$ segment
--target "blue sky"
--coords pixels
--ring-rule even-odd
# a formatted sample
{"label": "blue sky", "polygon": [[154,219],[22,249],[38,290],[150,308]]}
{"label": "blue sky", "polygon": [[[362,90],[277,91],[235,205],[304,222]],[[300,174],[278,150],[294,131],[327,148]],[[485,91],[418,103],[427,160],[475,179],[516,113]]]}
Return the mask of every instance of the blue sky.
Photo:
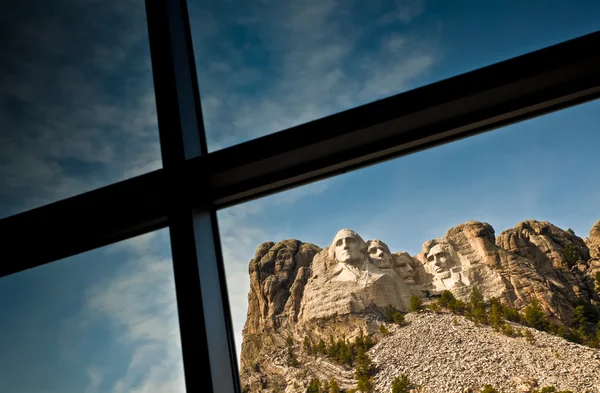
{"label": "blue sky", "polygon": [[[323,1],[264,1],[232,5],[225,2],[190,2],[192,29],[210,149],[215,150],[600,29],[600,3],[594,1],[564,2],[560,1],[496,2],[463,1],[452,9],[446,1]],[[549,221],[584,237],[600,216],[598,206],[600,157],[599,102],[593,102],[320,182],[218,212],[238,347],[245,318],[248,287],[247,265],[259,242],[294,238],[326,246],[340,227],[351,227],[367,238],[381,238],[395,251],[419,252],[422,242],[443,235],[450,227],[472,219],[490,222],[497,233],[529,218]],[[143,7],[143,1],[62,0],[56,5],[36,4],[10,13],[0,12],[0,35],[13,37],[0,66],[0,218],[161,167]],[[27,393],[74,392],[161,392],[184,391],[167,230],[163,230],[38,268],[0,279],[0,391]]]}

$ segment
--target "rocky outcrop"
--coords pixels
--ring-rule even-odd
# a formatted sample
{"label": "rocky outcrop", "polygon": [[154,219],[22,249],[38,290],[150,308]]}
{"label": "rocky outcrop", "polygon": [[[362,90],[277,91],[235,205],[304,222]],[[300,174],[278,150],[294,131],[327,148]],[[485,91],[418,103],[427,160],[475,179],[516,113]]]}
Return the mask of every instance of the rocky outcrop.
{"label": "rocky outcrop", "polygon": [[285,342],[278,330],[296,321],[303,296],[304,287],[310,271],[310,267],[313,257],[321,250],[317,246],[293,239],[277,242],[265,242],[258,246],[254,257],[249,263],[250,291],[248,295],[248,306],[247,319],[243,331],[243,338],[241,356],[241,369],[251,368],[252,364],[260,357],[260,353],[266,348],[281,346]]}
{"label": "rocky outcrop", "polygon": [[[443,237],[425,241],[419,254],[413,256],[401,251],[391,252],[386,244],[378,239],[365,241],[354,231],[347,229],[340,230],[330,246],[323,248],[294,239],[260,244],[249,266],[250,282],[247,320],[244,327],[241,360],[242,384],[253,392],[271,392],[275,388],[291,393],[304,392],[311,378],[330,379],[335,377],[343,388],[350,388],[355,383],[352,371],[319,357],[309,356],[302,351],[301,344],[306,336],[313,342],[346,339],[368,334],[378,335],[389,306],[404,312],[409,311],[413,295],[423,300],[449,289],[458,299],[467,300],[476,286],[487,300],[493,297],[521,311],[535,299],[550,321],[557,325],[570,324],[574,307],[583,300],[600,312],[600,299],[594,287],[594,275],[600,268],[600,220],[591,230],[588,238],[582,240],[570,230],[563,230],[548,222],[527,220],[497,235],[487,222],[470,221],[450,229]],[[459,323],[449,323],[449,315],[411,312],[407,317],[412,322],[389,337],[381,337],[379,344],[370,351],[380,369],[376,380],[379,391],[389,391],[390,380],[399,373],[408,373],[414,381],[432,391],[450,392],[491,383],[509,391],[517,391],[534,382],[582,392],[600,382],[600,376],[589,373],[592,368],[600,369],[598,352],[534,330],[537,345],[533,346],[520,339],[506,337],[488,328],[472,326],[471,322],[455,316]],[[565,352],[558,358],[551,358],[552,347]],[[290,365],[290,352],[296,353],[298,365]],[[477,374],[483,367],[490,372]],[[574,366],[580,356],[580,365]]]}
{"label": "rocky outcrop", "polygon": [[405,373],[415,385],[421,387],[420,392],[464,393],[469,388],[478,393],[485,384],[490,384],[502,392],[529,392],[534,388],[540,389],[545,386],[553,386],[560,390],[571,390],[575,392],[600,392],[600,350],[572,343],[552,335],[527,328],[532,334],[533,344],[522,337],[508,337],[498,333],[488,326],[476,326],[465,317],[426,312],[407,314],[408,325],[402,327],[392,326],[392,335],[382,338],[369,352],[373,361],[379,368],[375,381],[375,392],[390,392],[393,378]]}
{"label": "rocky outcrop", "polygon": [[[535,298],[551,321],[558,324],[570,323],[572,310],[579,298],[589,302],[599,300],[594,288],[594,284],[589,275],[590,251],[582,239],[547,222],[529,220],[520,223],[496,237],[493,228],[488,224],[475,221],[470,221],[449,230],[444,237],[425,242],[421,253],[415,256],[425,267],[428,276],[425,280],[434,291],[451,290],[458,298],[467,299],[473,287],[477,286],[486,298],[499,297],[502,302],[518,309],[523,309]],[[436,270],[436,258],[445,259],[445,268]]]}
{"label": "rocky outcrop", "polygon": [[522,298],[535,296],[550,316],[554,318],[556,323],[565,322],[571,322],[571,313],[574,305],[579,298],[588,301],[598,301],[598,296],[594,289],[594,282],[587,274],[589,269],[590,251],[583,240],[570,231],[565,231],[547,222],[529,220],[518,224],[514,228],[502,232],[496,240],[498,246],[531,262],[536,273],[542,278],[541,285],[535,285],[524,292]]}
{"label": "rocky outcrop", "polygon": [[585,238],[584,241],[589,250],[590,259],[588,261],[588,265],[586,273],[589,277],[595,277],[595,273],[600,272],[600,221],[598,221],[589,232],[589,237]]}
{"label": "rocky outcrop", "polygon": [[249,263],[250,285],[251,289],[248,298],[248,309],[245,333],[251,334],[260,332],[267,328],[278,328],[284,320],[295,320],[298,314],[305,284],[313,257],[320,251],[319,247],[309,243],[303,243],[297,240],[292,239],[281,241],[277,243],[269,242],[262,243],[257,249],[254,259]]}

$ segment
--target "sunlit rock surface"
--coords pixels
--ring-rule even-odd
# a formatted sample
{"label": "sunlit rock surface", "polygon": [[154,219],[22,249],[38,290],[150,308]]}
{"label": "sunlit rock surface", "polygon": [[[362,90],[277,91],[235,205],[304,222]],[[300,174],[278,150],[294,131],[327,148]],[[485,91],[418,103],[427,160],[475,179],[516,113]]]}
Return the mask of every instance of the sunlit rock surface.
{"label": "sunlit rock surface", "polygon": [[[600,220],[591,230],[588,238],[582,239],[569,230],[564,230],[544,221],[527,220],[497,235],[492,227],[484,222],[470,221],[449,229],[442,238],[424,240],[419,254],[412,256],[405,252],[390,250],[384,239],[365,240],[351,229],[342,229],[335,235],[331,244],[324,248],[292,239],[260,244],[249,266],[250,284],[247,321],[244,328],[241,358],[242,385],[254,392],[271,392],[275,385],[287,387],[286,392],[304,392],[312,377],[323,379],[336,378],[343,388],[351,388],[355,382],[352,371],[319,357],[304,357],[301,347],[303,337],[309,337],[313,342],[353,338],[368,334],[377,335],[389,305],[400,311],[409,311],[412,295],[425,300],[425,294],[434,296],[448,289],[457,297],[467,301],[473,288],[477,287],[485,298],[496,297],[503,303],[519,309],[525,308],[533,299],[537,300],[550,321],[559,325],[571,322],[571,314],[576,300],[582,299],[598,306],[600,300],[594,289],[593,276],[600,268]],[[412,342],[419,342],[434,354],[437,348],[446,348],[438,362],[442,365],[460,358],[464,347],[445,347],[447,335],[430,333],[431,329],[413,332]],[[435,377],[434,386],[456,387],[468,385],[452,382],[450,374],[441,377],[431,370],[419,370],[421,380],[427,380],[427,373]],[[542,380],[546,377],[531,372],[523,374],[522,380],[503,381],[501,385],[512,391],[532,378]],[[378,354],[375,347],[370,352],[383,370],[391,370],[394,360]],[[598,351],[585,348],[585,367],[600,366],[600,357],[592,359]],[[466,323],[452,327],[463,340],[470,334],[480,334]],[[286,363],[291,338],[300,364],[293,368]],[[486,363],[491,375],[503,375],[512,372],[501,361],[496,369]],[[393,374],[379,373],[377,379],[379,386],[388,388]],[[592,377],[582,374],[581,379],[570,380],[566,387],[587,385]],[[492,341],[504,342],[507,338],[490,329],[484,328]],[[389,341],[385,350],[395,353],[394,345],[403,337],[395,335],[395,341]],[[429,362],[426,354],[417,351],[411,359]],[[574,346],[559,337],[548,338],[566,347]],[[549,379],[560,378],[560,369],[556,374],[544,369]],[[427,323],[434,324],[438,315],[431,315]],[[530,367],[515,361],[510,367]],[[502,354],[488,351],[489,356],[499,358]],[[530,356],[548,356],[545,350]],[[407,350],[398,343],[398,352]]]}

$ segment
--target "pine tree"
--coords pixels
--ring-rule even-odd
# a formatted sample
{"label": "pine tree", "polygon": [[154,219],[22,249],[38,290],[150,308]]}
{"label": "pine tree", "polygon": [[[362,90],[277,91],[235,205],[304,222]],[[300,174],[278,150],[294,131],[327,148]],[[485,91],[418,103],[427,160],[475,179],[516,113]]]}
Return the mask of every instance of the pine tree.
{"label": "pine tree", "polygon": [[356,387],[359,391],[366,393],[371,393],[373,389],[373,379],[370,377],[362,376],[358,378],[358,379]]}
{"label": "pine tree", "polygon": [[357,350],[356,367],[355,376],[357,380],[357,389],[363,392],[372,392],[372,376],[375,371],[375,367],[372,363],[369,357],[365,352],[364,347],[358,347]]}
{"label": "pine tree", "polygon": [[419,297],[413,295],[411,298],[411,310],[414,311],[420,311],[422,308],[422,303]]}
{"label": "pine tree", "polygon": [[312,380],[308,386],[306,392],[307,393],[320,393],[320,389],[321,385],[319,379],[315,377]]}
{"label": "pine tree", "polygon": [[533,344],[535,343],[535,339],[533,335],[529,329],[524,329],[524,336],[527,342],[531,344]]}
{"label": "pine tree", "polygon": [[410,383],[407,375],[405,374],[404,374],[399,377],[395,377],[393,381],[392,382],[392,393],[409,393],[409,391]]}
{"label": "pine tree", "polygon": [[438,302],[439,306],[449,309],[451,309],[454,305],[456,301],[456,299],[452,293],[453,292],[447,291],[449,290],[444,290],[441,294],[441,295],[437,302]]}
{"label": "pine tree", "polygon": [[493,385],[487,384],[486,384],[481,391],[483,393],[499,393],[499,391],[492,386]]}
{"label": "pine tree", "polygon": [[299,366],[299,362],[296,357],[291,346],[288,346],[287,352],[288,350],[287,357],[287,364],[292,367],[297,367]]}
{"label": "pine tree", "polygon": [[572,312],[572,318],[573,322],[577,324],[578,327],[582,327],[586,324],[587,320],[585,313],[585,309],[583,305],[578,305],[580,306],[575,307]]}
{"label": "pine tree", "polygon": [[375,345],[375,343],[370,335],[367,335],[364,340],[364,346],[366,352],[368,350]]}
{"label": "pine tree", "polygon": [[304,338],[303,344],[304,350],[308,353],[312,353],[312,347],[311,342],[308,336],[306,335]]}
{"label": "pine tree", "polygon": [[489,300],[490,305],[496,305],[499,311],[502,311],[503,306],[499,298],[495,297],[491,297]]}
{"label": "pine tree", "polygon": [[405,320],[404,314],[403,314],[392,306],[388,306],[386,309],[386,313],[387,321],[389,322],[393,322],[399,324],[404,324]]}
{"label": "pine tree", "polygon": [[475,323],[476,324],[486,324],[488,320],[487,315],[485,310],[482,306],[478,306],[480,307],[475,308],[471,311],[470,316]]}
{"label": "pine tree", "polygon": [[463,314],[469,309],[469,305],[459,299],[455,299],[455,301],[451,303],[449,308],[451,312],[462,315]]}
{"label": "pine tree", "polygon": [[384,336],[386,336],[390,334],[390,332],[385,325],[381,324],[379,328],[380,333]]}
{"label": "pine tree", "polygon": [[352,362],[352,349],[350,344],[345,341],[344,341],[340,343],[340,349],[339,354],[338,363],[342,365],[346,365],[351,366]]}
{"label": "pine tree", "polygon": [[549,327],[549,324],[544,314],[539,305],[537,299],[533,298],[530,304],[525,309],[525,321],[529,326],[541,331],[547,331]]}
{"label": "pine tree", "polygon": [[326,349],[326,345],[323,339],[321,338],[317,346],[317,352],[323,354],[324,356],[327,352]]}
{"label": "pine tree", "polygon": [[517,309],[514,308],[509,306],[503,306],[502,309],[502,314],[503,318],[509,321],[516,322],[523,322],[523,318]]}
{"label": "pine tree", "polygon": [[484,304],[483,299],[484,301],[483,296],[478,287],[479,286],[474,286],[471,292],[470,297],[470,303],[473,309],[479,308],[483,308]]}
{"label": "pine tree", "polygon": [[568,264],[569,267],[571,267],[578,262],[580,258],[579,251],[578,247],[574,244],[573,243],[569,243],[563,250],[563,255]]}
{"label": "pine tree", "polygon": [[332,335],[330,335],[330,339],[329,344],[327,348],[327,355],[332,358],[337,358],[338,352],[337,347],[334,341],[334,339]]}
{"label": "pine tree", "polygon": [[494,329],[499,329],[503,323],[501,313],[498,307],[495,303],[492,303],[490,312],[489,321],[492,327],[496,328]]}
{"label": "pine tree", "polygon": [[341,390],[336,380],[335,379],[331,379],[330,384],[330,389],[329,393],[340,393],[341,391]]}

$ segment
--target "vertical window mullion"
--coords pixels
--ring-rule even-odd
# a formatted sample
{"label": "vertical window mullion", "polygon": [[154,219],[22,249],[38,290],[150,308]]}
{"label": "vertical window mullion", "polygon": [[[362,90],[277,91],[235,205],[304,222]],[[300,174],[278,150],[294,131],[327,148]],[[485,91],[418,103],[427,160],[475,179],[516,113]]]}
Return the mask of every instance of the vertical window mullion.
{"label": "vertical window mullion", "polygon": [[189,187],[190,178],[185,175],[183,169],[186,160],[207,154],[206,139],[202,117],[186,0],[147,0],[146,4],[163,166],[168,178],[169,189],[168,214],[185,377],[187,392],[199,392],[240,393],[240,387],[236,355],[215,209],[209,206],[192,209],[187,200],[186,191]]}

